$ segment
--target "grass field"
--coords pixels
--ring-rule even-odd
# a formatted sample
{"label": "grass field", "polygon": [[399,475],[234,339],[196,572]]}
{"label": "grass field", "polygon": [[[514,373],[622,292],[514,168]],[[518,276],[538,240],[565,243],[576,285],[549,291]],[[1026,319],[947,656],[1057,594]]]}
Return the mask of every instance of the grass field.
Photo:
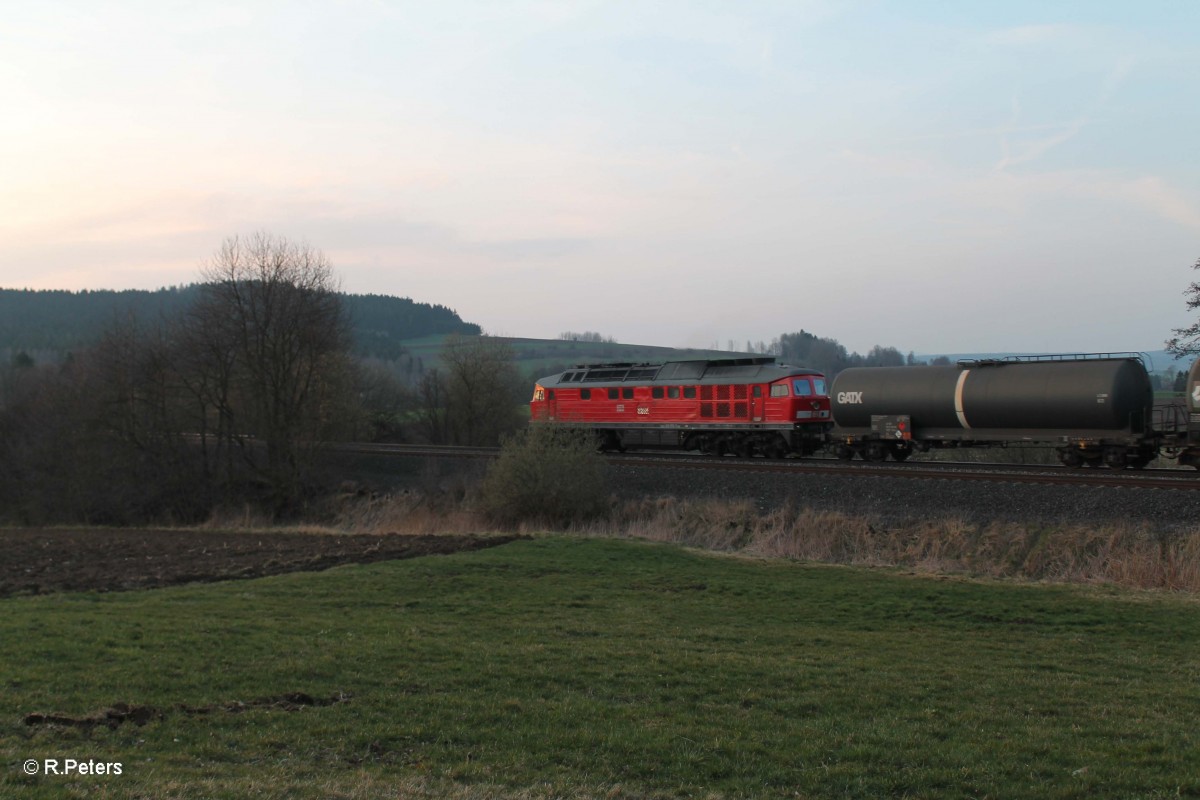
{"label": "grass field", "polygon": [[[0,601],[0,711],[1,795],[8,797],[726,797],[1200,797],[1200,603],[1190,595],[918,577],[904,573],[719,556],[643,542],[544,538],[478,552],[244,581],[104,595],[84,594],[11,598]],[[26,725],[25,716],[36,712],[87,718],[119,703],[148,707],[144,725]],[[22,762],[49,758],[121,762],[123,774],[80,778],[23,775]],[[304,693],[328,705],[272,705],[289,693]]]}

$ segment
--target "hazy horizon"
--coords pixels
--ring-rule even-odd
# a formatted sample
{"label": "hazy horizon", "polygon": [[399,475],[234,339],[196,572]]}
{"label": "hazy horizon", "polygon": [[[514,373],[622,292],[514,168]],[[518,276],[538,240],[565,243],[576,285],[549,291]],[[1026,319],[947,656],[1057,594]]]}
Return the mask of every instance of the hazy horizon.
{"label": "hazy horizon", "polygon": [[1173,329],[1193,322],[1182,296],[1200,252],[1200,168],[1192,151],[1200,124],[1199,4],[1113,2],[969,4],[814,1],[737,4],[554,2],[420,4],[353,1],[302,7],[270,2],[200,7],[144,2],[102,8],[86,2],[13,6],[0,33],[0,100],[10,112],[0,122],[0,286],[54,289],[151,289],[191,282],[226,237],[262,230],[308,243],[329,255],[348,293],[393,295],[449,307],[492,334],[552,338],[567,330],[594,330],[626,342],[682,347],[764,340],[802,328],[864,353],[876,344],[921,352],[1097,352],[1159,347]]}

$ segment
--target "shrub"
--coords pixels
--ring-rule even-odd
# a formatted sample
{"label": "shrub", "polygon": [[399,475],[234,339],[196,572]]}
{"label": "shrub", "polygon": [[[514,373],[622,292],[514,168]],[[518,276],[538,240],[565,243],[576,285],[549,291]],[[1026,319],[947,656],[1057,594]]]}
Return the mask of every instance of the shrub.
{"label": "shrub", "polygon": [[523,522],[557,527],[593,519],[607,512],[607,464],[597,450],[595,441],[590,432],[535,425],[505,442],[498,459],[489,466],[480,490],[479,509],[489,521],[506,526],[513,526]]}

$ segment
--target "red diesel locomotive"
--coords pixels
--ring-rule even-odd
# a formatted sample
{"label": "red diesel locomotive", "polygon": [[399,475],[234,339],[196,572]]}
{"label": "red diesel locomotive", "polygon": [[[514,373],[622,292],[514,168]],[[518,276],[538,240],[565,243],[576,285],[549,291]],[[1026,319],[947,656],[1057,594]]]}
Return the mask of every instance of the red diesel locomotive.
{"label": "red diesel locomotive", "polygon": [[621,363],[583,365],[537,380],[531,404],[532,421],[593,430],[603,449],[671,449],[698,450],[705,454],[782,457],[792,453],[806,455],[822,447],[831,424],[830,403],[824,375],[811,369],[776,364],[773,357],[756,357],[643,364]]}

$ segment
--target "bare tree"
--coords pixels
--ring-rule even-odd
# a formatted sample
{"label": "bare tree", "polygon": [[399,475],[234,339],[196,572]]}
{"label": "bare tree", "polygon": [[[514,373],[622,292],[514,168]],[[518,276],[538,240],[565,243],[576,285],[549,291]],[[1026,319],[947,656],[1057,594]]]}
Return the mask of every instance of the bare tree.
{"label": "bare tree", "polygon": [[520,428],[523,422],[519,409],[528,388],[516,368],[512,347],[502,339],[485,335],[468,337],[455,334],[447,338],[441,354],[445,376],[447,418],[454,443],[466,445],[497,445],[503,436]]}
{"label": "bare tree", "polygon": [[345,409],[344,419],[335,432],[339,440],[386,442],[401,442],[406,440],[405,419],[417,409],[415,397],[411,388],[400,380],[397,367],[375,359],[370,359],[357,364],[354,370],[354,388],[355,406]]}
{"label": "bare tree", "polygon": [[348,387],[349,326],[338,292],[339,286],[329,262],[319,250],[259,232],[247,238],[228,238],[201,273],[204,283],[184,337],[200,370],[192,375],[190,387],[203,418],[210,421],[222,450],[219,457],[229,460],[235,451],[273,490],[278,510],[284,510],[298,499],[302,478],[313,452],[337,410],[345,406],[337,396]]}
{"label": "bare tree", "polygon": [[[1166,349],[1174,355],[1179,357],[1196,354],[1200,354],[1200,320],[1190,326],[1173,330],[1175,336],[1166,342]],[[1187,307],[1189,311],[1200,308],[1200,280],[1191,283],[1184,293],[1187,300]],[[1200,271],[1200,258],[1192,268]]]}
{"label": "bare tree", "polygon": [[447,444],[450,440],[450,430],[448,418],[448,392],[441,371],[435,368],[424,373],[418,385],[419,406],[417,414],[418,420],[418,428],[426,440],[432,444]]}

